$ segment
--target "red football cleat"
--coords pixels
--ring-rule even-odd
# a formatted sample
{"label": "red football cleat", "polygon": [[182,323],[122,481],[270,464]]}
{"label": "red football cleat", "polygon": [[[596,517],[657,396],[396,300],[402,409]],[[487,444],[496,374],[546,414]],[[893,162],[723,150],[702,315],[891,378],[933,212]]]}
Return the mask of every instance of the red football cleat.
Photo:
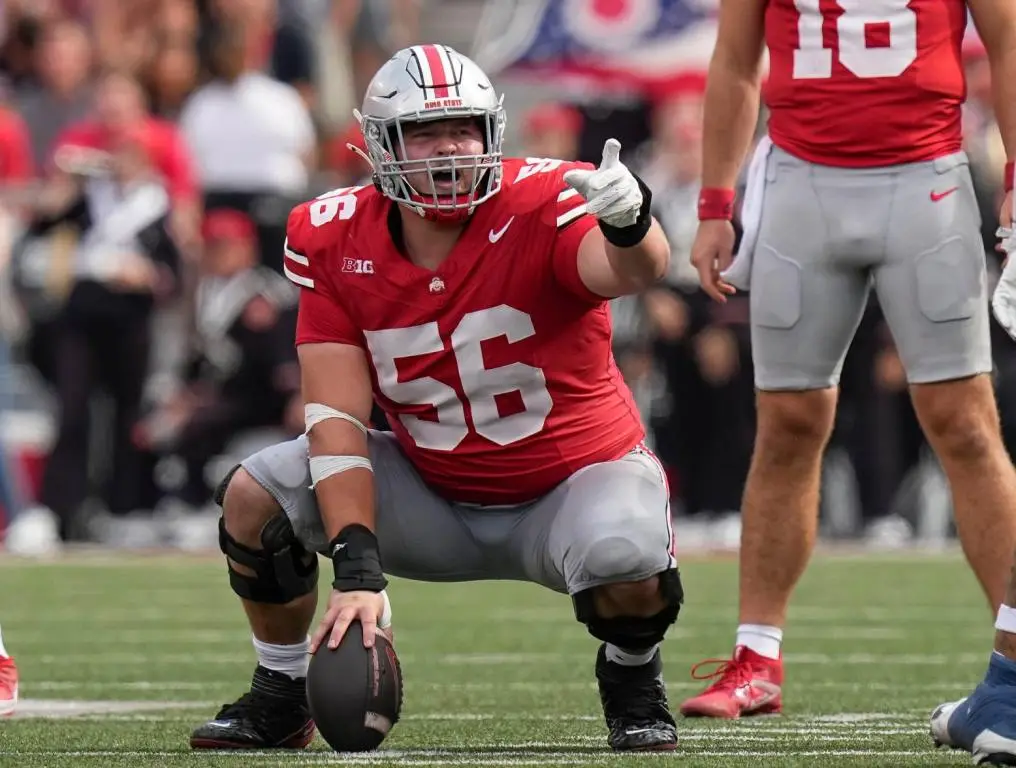
{"label": "red football cleat", "polygon": [[[692,677],[701,680],[719,678],[700,694],[685,701],[679,710],[685,717],[708,717],[734,719],[743,716],[780,713],[782,706],[781,687],[783,678],[782,659],[774,660],[763,656],[744,646],[737,646],[732,660],[712,659],[701,662],[692,668]],[[703,675],[697,673],[699,668],[710,664],[720,665],[713,672]]]}
{"label": "red football cleat", "polygon": [[16,707],[18,696],[18,672],[13,660],[8,657],[0,657],[0,717],[12,715]]}

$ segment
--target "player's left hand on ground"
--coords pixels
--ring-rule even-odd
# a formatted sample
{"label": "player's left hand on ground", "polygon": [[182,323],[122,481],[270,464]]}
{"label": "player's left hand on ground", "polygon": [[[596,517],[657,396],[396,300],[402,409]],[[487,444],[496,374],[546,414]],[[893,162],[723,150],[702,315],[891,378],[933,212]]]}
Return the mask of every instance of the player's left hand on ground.
{"label": "player's left hand on ground", "polygon": [[359,621],[362,627],[364,647],[373,647],[376,630],[380,628],[385,631],[390,621],[385,616],[386,602],[383,594],[367,591],[357,591],[343,592],[332,590],[326,611],[317,629],[311,637],[310,652],[314,653],[321,644],[327,640],[328,648],[337,648],[352,621]]}
{"label": "player's left hand on ground", "polygon": [[621,143],[614,138],[606,140],[600,165],[596,170],[573,169],[564,174],[564,181],[586,200],[586,211],[608,225],[619,228],[631,226],[637,221],[643,201],[642,192],[636,179],[619,158]]}

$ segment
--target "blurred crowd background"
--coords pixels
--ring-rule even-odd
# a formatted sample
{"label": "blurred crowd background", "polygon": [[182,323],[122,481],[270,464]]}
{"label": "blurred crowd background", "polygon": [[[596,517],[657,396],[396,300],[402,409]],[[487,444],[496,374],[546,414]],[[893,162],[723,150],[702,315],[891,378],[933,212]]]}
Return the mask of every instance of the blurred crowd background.
{"label": "blurred crowd background", "polygon": [[[671,474],[678,537],[684,546],[737,546],[738,509],[754,436],[754,399],[746,295],[717,306],[701,293],[687,257],[695,230],[704,75],[715,3],[700,0],[0,0],[0,518],[8,549],[23,553],[52,551],[65,542],[124,547],[208,548],[217,542],[212,489],[230,466],[255,448],[302,432],[303,415],[293,344],[296,291],[280,274],[286,217],[293,204],[332,188],[362,183],[369,169],[346,145],[360,141],[351,114],[375,69],[396,49],[419,42],[444,42],[476,57],[504,91],[509,120],[506,154],[597,161],[607,136],[622,140],[624,160],[646,179],[674,253],[666,281],[646,294],[613,302],[616,355],[639,403],[652,444]],[[826,460],[822,509],[822,536],[885,547],[952,538],[949,496],[910,407],[904,374],[876,302],[870,303],[844,368],[838,423]],[[994,232],[1004,157],[990,106],[990,77],[982,47],[971,37],[964,46],[969,88],[964,130],[982,212],[985,255],[993,280],[999,269]],[[1016,346],[995,326],[996,381],[1007,443],[1016,448]]]}

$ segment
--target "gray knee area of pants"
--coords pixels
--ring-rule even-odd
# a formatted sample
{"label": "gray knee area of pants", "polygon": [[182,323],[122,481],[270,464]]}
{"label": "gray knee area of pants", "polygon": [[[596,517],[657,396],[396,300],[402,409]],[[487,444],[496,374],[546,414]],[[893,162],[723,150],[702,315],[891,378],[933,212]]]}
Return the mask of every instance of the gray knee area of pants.
{"label": "gray knee area of pants", "polygon": [[671,567],[671,531],[667,486],[658,463],[648,454],[634,452],[620,460],[592,466],[577,473],[561,490],[562,499],[556,499],[557,509],[550,541],[550,551],[571,595],[599,585],[643,580]]}
{"label": "gray knee area of pants", "polygon": [[294,440],[270,446],[254,454],[241,462],[241,467],[272,496],[289,519],[297,538],[306,549],[313,552],[321,552],[327,544],[315,497],[310,487],[311,481],[309,470],[307,441],[304,436]]}
{"label": "gray knee area of pants", "polygon": [[641,547],[630,537],[617,535],[597,539],[588,547],[583,561],[585,574],[592,579],[603,580],[615,580],[621,577],[642,572],[652,565],[644,555],[645,547]]}
{"label": "gray knee area of pants", "polygon": [[568,591],[573,594],[585,589],[606,584],[639,581],[646,579],[666,569],[670,563],[669,555],[660,532],[644,531],[645,526],[633,525],[629,531],[609,532],[591,539],[587,542],[579,542],[573,553],[577,568],[575,573],[567,574]]}

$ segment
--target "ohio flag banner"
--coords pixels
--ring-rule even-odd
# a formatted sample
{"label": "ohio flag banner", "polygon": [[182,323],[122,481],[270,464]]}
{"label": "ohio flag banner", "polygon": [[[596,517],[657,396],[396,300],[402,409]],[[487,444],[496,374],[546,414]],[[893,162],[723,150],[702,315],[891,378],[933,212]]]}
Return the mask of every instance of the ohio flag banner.
{"label": "ohio flag banner", "polygon": [[705,70],[715,42],[717,0],[489,0],[472,55],[490,73],[523,73],[585,80],[594,85],[635,89],[644,93],[689,72]]}

